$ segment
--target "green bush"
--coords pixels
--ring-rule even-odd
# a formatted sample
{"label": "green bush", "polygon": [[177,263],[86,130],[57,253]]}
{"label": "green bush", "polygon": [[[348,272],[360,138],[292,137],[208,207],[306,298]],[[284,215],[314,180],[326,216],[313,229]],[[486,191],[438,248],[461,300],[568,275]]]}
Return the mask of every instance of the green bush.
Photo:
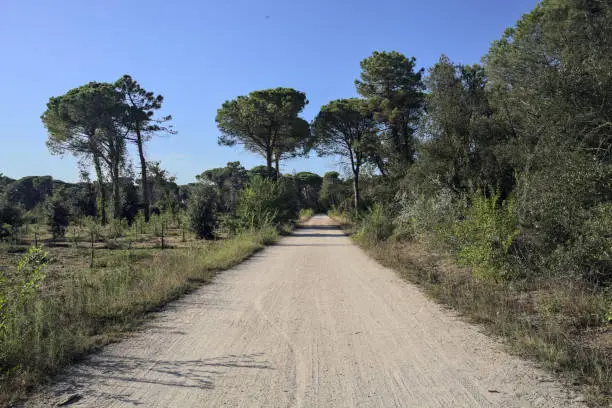
{"label": "green bush", "polygon": [[114,218],[108,223],[106,237],[112,239],[116,239],[122,237],[128,229],[127,222],[126,220],[121,220]]}
{"label": "green bush", "polygon": [[212,239],[214,236],[214,231],[218,222],[217,212],[218,198],[218,193],[214,186],[205,184],[198,184],[192,191],[187,206],[187,214],[190,228],[196,235],[199,239]]}
{"label": "green bush", "polygon": [[6,200],[0,198],[0,240],[2,240],[12,236],[17,228],[23,223],[23,215],[21,209],[11,204]]}
{"label": "green bush", "polygon": [[523,232],[520,238],[522,258],[518,259],[524,269],[579,280],[585,279],[603,281],[612,279],[610,233],[612,226],[612,217],[609,212],[612,207],[612,165],[600,163],[583,154],[574,152],[549,152],[550,157],[546,158],[546,167],[520,177],[517,194],[517,206]]}
{"label": "green bush", "polygon": [[298,215],[296,192],[292,181],[282,179],[278,181],[256,176],[250,180],[247,186],[242,192],[238,201],[237,209],[236,213],[241,226],[246,229],[257,229],[270,224],[277,225],[294,221]]}
{"label": "green bush", "polygon": [[219,216],[218,230],[221,236],[226,236],[230,237],[235,235],[241,228],[240,221],[236,215],[232,213],[227,213],[221,214]]}
{"label": "green bush", "polygon": [[466,205],[464,198],[454,193],[449,189],[444,188],[439,191],[435,195],[428,197],[423,194],[415,195],[411,195],[405,194],[399,201],[399,212],[395,221],[397,238],[411,238],[424,239],[430,241],[447,241],[449,238],[449,231],[452,226],[462,215]]}
{"label": "green bush", "polygon": [[356,235],[356,239],[363,241],[368,244],[375,244],[386,240],[393,234],[394,230],[393,218],[384,212],[382,205],[374,204],[366,215],[362,218],[360,228]]}
{"label": "green bush", "polygon": [[612,203],[604,203],[593,208],[590,212],[590,217],[584,221],[580,230],[574,239],[565,245],[559,245],[552,253],[548,261],[548,268],[551,272],[575,278],[584,278],[606,284],[612,284],[612,233]]}
{"label": "green bush", "polygon": [[53,195],[46,204],[45,209],[46,221],[51,230],[54,239],[63,238],[70,221],[70,214],[68,209],[59,195]]}
{"label": "green bush", "polygon": [[307,220],[311,218],[314,214],[314,211],[310,208],[306,208],[308,209],[300,209],[299,214],[299,219],[302,220]]}
{"label": "green bush", "polygon": [[508,259],[508,252],[513,241],[519,232],[518,218],[515,207],[515,201],[512,197],[500,203],[500,194],[497,193],[489,197],[482,193],[475,193],[470,196],[469,204],[465,214],[465,218],[455,223],[452,228],[458,250],[458,260],[460,264],[469,265],[473,268],[474,274],[480,278],[495,280],[508,280],[515,277],[516,273]]}
{"label": "green bush", "polygon": [[0,269],[0,343],[1,343],[6,331],[12,329],[12,327],[20,317],[17,312],[36,292],[41,282],[45,277],[43,269],[47,262],[48,254],[40,248],[32,246],[19,260],[16,274],[8,275]]}

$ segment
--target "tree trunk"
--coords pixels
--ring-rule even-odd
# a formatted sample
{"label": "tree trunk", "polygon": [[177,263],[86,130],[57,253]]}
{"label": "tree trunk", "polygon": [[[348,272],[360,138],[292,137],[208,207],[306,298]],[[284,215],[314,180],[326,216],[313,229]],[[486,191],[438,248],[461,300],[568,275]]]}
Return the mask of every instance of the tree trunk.
{"label": "tree trunk", "polygon": [[113,201],[113,216],[115,219],[119,219],[121,215],[121,205],[120,184],[119,165],[119,161],[114,157],[112,172],[112,179]]}
{"label": "tree trunk", "polygon": [[275,160],[276,178],[278,179],[280,175],[279,165],[280,159],[278,154],[276,155],[275,156]]}
{"label": "tree trunk", "polygon": [[94,155],[93,159],[97,178],[98,182],[98,215],[103,226],[107,223],[106,206],[107,199],[106,198],[106,192],[104,184],[104,179],[101,165],[99,156]]}
{"label": "tree trunk", "polygon": [[359,208],[360,200],[359,179],[359,170],[355,170],[357,171],[354,171],[354,177],[353,184],[354,190],[355,208],[355,212],[358,212]]}
{"label": "tree trunk", "polygon": [[268,148],[266,151],[266,162],[268,173],[269,176],[270,174],[271,176],[273,167],[272,168],[273,156],[273,152],[271,148]]}
{"label": "tree trunk", "polygon": [[141,182],[142,194],[143,206],[145,222],[148,222],[150,217],[150,207],[149,192],[147,176],[146,160],[144,155],[143,146],[143,142],[140,131],[140,127],[138,126],[136,127],[137,139],[137,143],[140,161],[141,167]]}
{"label": "tree trunk", "polygon": [[384,178],[387,178],[387,173],[381,158],[376,153],[375,158],[376,165],[379,170]]}

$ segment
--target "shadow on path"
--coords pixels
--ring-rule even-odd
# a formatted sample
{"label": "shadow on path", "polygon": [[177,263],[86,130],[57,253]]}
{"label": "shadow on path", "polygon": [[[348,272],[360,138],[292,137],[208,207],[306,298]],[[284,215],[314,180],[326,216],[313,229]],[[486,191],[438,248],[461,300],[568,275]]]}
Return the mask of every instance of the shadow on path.
{"label": "shadow on path", "polygon": [[82,395],[85,402],[89,398],[93,397],[98,400],[115,401],[135,405],[145,405],[128,394],[115,392],[92,391],[102,385],[123,386],[128,390],[131,383],[140,383],[160,385],[174,388],[176,387],[209,390],[214,388],[214,376],[224,375],[230,369],[247,369],[270,370],[274,369],[264,358],[264,353],[253,353],[241,355],[229,355],[221,357],[193,360],[170,360],[112,355],[105,355],[101,358],[94,358],[91,363],[76,368],[71,377],[78,379],[59,392],[58,396],[82,391],[89,394]]}

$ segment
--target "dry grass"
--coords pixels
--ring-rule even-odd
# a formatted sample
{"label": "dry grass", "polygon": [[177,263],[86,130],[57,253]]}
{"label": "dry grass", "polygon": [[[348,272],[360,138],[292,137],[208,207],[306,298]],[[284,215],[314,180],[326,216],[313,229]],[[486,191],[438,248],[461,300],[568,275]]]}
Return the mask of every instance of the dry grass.
{"label": "dry grass", "polygon": [[498,283],[476,279],[467,268],[460,268],[448,254],[438,253],[421,243],[389,240],[375,245],[366,245],[365,249],[376,259],[384,265],[395,269],[406,279],[419,285],[434,299],[459,311],[470,321],[484,325],[492,334],[501,336],[512,353],[538,361],[546,368],[557,373],[570,385],[579,386],[585,394],[590,405],[600,407],[612,404],[612,326],[606,322],[606,314],[611,306],[611,297],[599,288],[570,286],[553,279],[526,280]]}
{"label": "dry grass", "polygon": [[[176,231],[166,241],[170,248],[162,251],[158,247],[158,239],[141,237],[128,251],[125,239],[96,243],[94,268],[88,268],[90,250],[82,243],[77,248],[66,242],[47,247],[51,260],[46,269],[47,275],[38,295],[19,310],[18,316],[0,335],[0,406],[5,406],[22,397],[34,387],[83,355],[105,344],[120,339],[123,333],[143,321],[148,312],[157,310],[168,302],[212,279],[215,272],[232,267],[250,256],[256,251],[276,241],[279,235],[275,228],[266,228],[259,231],[248,232],[230,239],[208,242],[189,240],[182,242],[182,234]],[[11,271],[19,254],[27,246],[0,247],[0,268]]]}

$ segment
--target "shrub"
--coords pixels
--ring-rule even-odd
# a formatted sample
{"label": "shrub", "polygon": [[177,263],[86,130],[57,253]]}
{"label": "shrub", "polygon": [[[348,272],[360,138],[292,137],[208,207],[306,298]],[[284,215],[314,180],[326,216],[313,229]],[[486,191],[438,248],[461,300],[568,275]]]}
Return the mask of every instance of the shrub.
{"label": "shrub", "polygon": [[107,232],[106,236],[111,239],[115,239],[119,238],[123,236],[127,228],[127,222],[115,218],[111,220],[107,227]]}
{"label": "shrub", "polygon": [[70,219],[70,214],[68,209],[59,196],[55,195],[49,199],[46,205],[45,210],[47,224],[50,228],[54,239],[56,239],[64,237],[67,226],[68,227]]}
{"label": "shrub", "polygon": [[404,194],[399,201],[399,213],[395,221],[396,225],[396,234],[398,237],[419,238],[435,238],[437,241],[442,240],[448,240],[449,236],[449,230],[454,223],[460,218],[465,208],[465,201],[462,197],[455,194],[449,189],[443,188],[436,194],[431,197],[427,197],[423,194],[413,195]]}
{"label": "shrub", "polygon": [[5,331],[11,329],[15,322],[19,317],[17,312],[36,292],[40,284],[44,277],[43,269],[47,262],[48,254],[39,247],[31,247],[26,254],[21,257],[18,263],[17,274],[7,275],[0,269],[0,340],[3,336]]}
{"label": "shrub", "polygon": [[501,194],[497,193],[489,197],[482,193],[475,193],[470,196],[470,204],[466,211],[465,218],[455,223],[452,229],[458,249],[458,260],[460,264],[469,265],[473,268],[474,274],[478,277],[497,281],[512,279],[516,275],[508,260],[508,251],[514,239],[519,232],[518,217],[515,208],[515,199],[511,197],[499,204]]}
{"label": "shrub", "polygon": [[22,212],[18,207],[14,206],[7,201],[0,198],[0,240],[5,239],[8,237],[12,236],[16,228],[23,224],[23,216]]}
{"label": "shrub", "polygon": [[297,218],[297,202],[295,188],[291,180],[282,180],[277,181],[256,176],[251,179],[248,185],[242,192],[239,199],[237,207],[237,216],[243,228],[249,229],[253,228],[257,229],[272,223],[276,225],[293,221]]}
{"label": "shrub", "polygon": [[301,221],[305,221],[309,219],[314,215],[314,211],[312,209],[308,208],[309,209],[300,209],[299,214],[299,218]]}
{"label": "shrub", "polygon": [[363,218],[361,222],[361,227],[356,235],[356,239],[361,240],[369,244],[375,244],[386,240],[392,235],[394,230],[393,219],[385,213],[382,206],[378,204],[374,204],[368,213]]}
{"label": "shrub", "polygon": [[586,278],[604,284],[612,284],[612,233],[612,203],[604,203],[593,208],[590,212],[590,217],[584,221],[579,233],[566,245],[559,245],[552,253],[548,262],[548,267],[553,273],[560,274],[576,278]]}
{"label": "shrub", "polygon": [[233,236],[239,231],[241,227],[241,223],[239,218],[237,218],[235,214],[229,213],[219,215],[219,225],[218,229],[220,233],[226,236]]}
{"label": "shrub", "polygon": [[521,225],[524,232],[520,238],[523,266],[525,270],[537,270],[553,275],[579,280],[584,279],[601,281],[612,278],[610,268],[610,237],[609,232],[612,228],[612,218],[609,213],[612,206],[612,190],[610,184],[612,177],[612,165],[597,162],[585,155],[574,152],[551,152],[546,167],[522,176],[519,180],[517,195]]}
{"label": "shrub", "polygon": [[217,215],[217,206],[218,196],[217,191],[214,186],[203,184],[198,184],[191,193],[187,206],[187,214],[189,221],[189,226],[199,239],[211,239],[215,236],[213,233],[217,225],[218,220]]}

